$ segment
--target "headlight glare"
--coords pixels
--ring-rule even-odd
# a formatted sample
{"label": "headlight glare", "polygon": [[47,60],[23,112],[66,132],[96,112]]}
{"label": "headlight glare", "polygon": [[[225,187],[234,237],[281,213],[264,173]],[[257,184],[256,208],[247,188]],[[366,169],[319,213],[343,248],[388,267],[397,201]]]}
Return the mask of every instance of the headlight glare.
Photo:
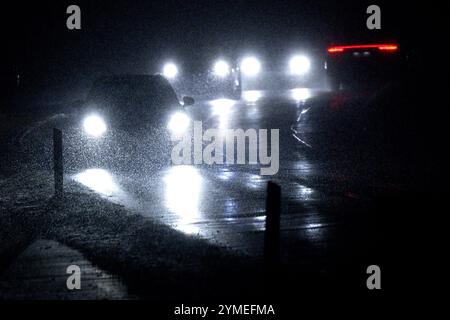
{"label": "headlight glare", "polygon": [[175,78],[178,74],[178,67],[173,63],[166,63],[163,68],[163,74],[167,79],[171,79]]}
{"label": "headlight glare", "polygon": [[257,58],[253,57],[247,57],[242,60],[241,67],[242,72],[247,76],[254,76],[258,74],[260,72],[261,68],[261,64],[259,60]]}
{"label": "headlight glare", "polygon": [[230,71],[230,67],[228,63],[226,61],[222,60],[219,60],[215,62],[213,70],[214,74],[219,77],[225,77],[229,75]]}
{"label": "headlight glare", "polygon": [[176,135],[184,134],[189,127],[190,123],[190,119],[185,113],[181,112],[177,112],[170,117],[167,127],[171,134]]}
{"label": "headlight glare", "polygon": [[291,74],[294,75],[303,75],[309,72],[311,65],[310,59],[304,56],[293,56],[289,62],[289,69]]}
{"label": "headlight glare", "polygon": [[84,129],[86,133],[94,137],[98,137],[102,135],[106,132],[107,128],[105,121],[99,116],[97,115],[90,115],[85,118],[83,124]]}

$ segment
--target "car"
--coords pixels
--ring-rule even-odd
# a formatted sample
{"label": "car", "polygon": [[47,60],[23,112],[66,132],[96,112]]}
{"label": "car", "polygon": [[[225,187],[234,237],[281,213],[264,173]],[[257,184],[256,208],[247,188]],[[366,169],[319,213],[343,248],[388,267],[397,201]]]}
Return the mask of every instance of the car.
{"label": "car", "polygon": [[237,66],[233,59],[225,58],[219,56],[215,59],[209,59],[204,57],[196,58],[191,58],[183,60],[166,60],[161,66],[159,73],[165,77],[178,91],[201,99],[216,99],[218,98],[241,99],[242,89]]}
{"label": "car", "polygon": [[27,129],[21,138],[21,144],[32,154],[39,158],[46,164],[51,164],[52,151],[51,146],[53,127],[63,130],[65,167],[69,170],[84,167],[117,167],[121,169],[142,170],[167,164],[170,160],[171,144],[182,136],[190,128],[191,120],[186,108],[194,103],[193,97],[184,97],[181,104],[170,82],[160,75],[113,75],[99,78],[95,80],[85,99],[70,108],[68,107],[60,113],[51,115]]}
{"label": "car", "polygon": [[238,68],[241,85],[243,90],[285,90],[306,87],[310,88],[315,87],[319,88],[322,84],[323,74],[323,62],[322,55],[314,49],[306,50],[289,50],[282,54],[278,53],[262,52],[258,54],[244,54],[237,60]]}
{"label": "car", "polygon": [[182,59],[168,59],[161,63],[159,72],[179,91],[194,96],[211,99],[226,98],[238,100],[242,98],[244,90],[285,90],[303,87],[321,87],[323,78],[323,57],[315,50],[291,50],[284,55],[260,52],[256,54],[242,52],[238,54],[218,55],[214,58],[204,55]]}
{"label": "car", "polygon": [[414,48],[402,46],[397,42],[360,42],[343,45],[332,45],[327,48],[326,71],[331,84],[332,90],[299,106],[296,120],[291,127],[291,132],[301,151],[307,158],[319,160],[329,164],[334,175],[350,177],[354,181],[371,180],[368,184],[372,186],[374,181],[378,181],[380,185],[396,184],[407,185],[418,185],[420,174],[425,171],[419,168],[425,163],[427,144],[421,131],[416,128],[423,128],[425,124],[437,121],[417,101],[423,79],[417,65],[420,60],[414,59]]}
{"label": "car", "polygon": [[387,43],[363,43],[328,46],[325,66],[328,82],[330,89],[334,91],[343,89],[362,88],[370,86],[377,86],[384,82],[394,80],[400,76],[404,70],[405,64],[405,51],[400,48],[399,44],[392,42]]}

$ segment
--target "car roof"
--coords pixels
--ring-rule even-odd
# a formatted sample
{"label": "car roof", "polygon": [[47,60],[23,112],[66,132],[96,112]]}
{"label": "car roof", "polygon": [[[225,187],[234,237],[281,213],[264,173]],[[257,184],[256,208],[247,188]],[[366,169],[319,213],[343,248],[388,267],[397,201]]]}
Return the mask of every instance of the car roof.
{"label": "car roof", "polygon": [[129,83],[134,83],[151,82],[160,83],[166,85],[171,85],[162,75],[157,74],[153,75],[139,74],[123,74],[121,75],[115,75],[103,76],[99,77],[94,80],[94,84],[101,83],[122,83],[120,82]]}
{"label": "car roof", "polygon": [[93,84],[88,95],[88,100],[109,99],[127,99],[130,93],[135,96],[143,93],[148,97],[152,99],[156,99],[164,104],[179,104],[179,102],[175,91],[167,79],[160,75],[146,75],[134,74],[130,75],[127,74],[123,75],[117,75],[103,76],[96,79]]}

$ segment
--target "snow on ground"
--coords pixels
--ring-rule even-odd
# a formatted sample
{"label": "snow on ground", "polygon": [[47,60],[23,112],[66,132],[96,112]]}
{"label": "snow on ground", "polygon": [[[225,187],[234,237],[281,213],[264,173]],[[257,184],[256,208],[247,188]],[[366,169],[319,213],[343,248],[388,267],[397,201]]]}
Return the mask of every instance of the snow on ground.
{"label": "snow on ground", "polygon": [[[144,297],[166,300],[189,296],[193,298],[205,295],[211,297],[227,292],[227,288],[232,292],[242,276],[251,282],[250,270],[257,267],[225,248],[215,246],[193,236],[189,236],[130,211],[99,196],[71,180],[66,181],[64,199],[53,198],[53,179],[49,172],[42,171],[15,175],[0,185],[1,208],[0,213],[0,262],[0,272],[7,270],[25,248],[38,239],[54,240],[72,249],[77,250],[93,264],[123,279],[132,292]],[[259,273],[255,272],[254,284]],[[220,287],[222,291],[216,289]]]}

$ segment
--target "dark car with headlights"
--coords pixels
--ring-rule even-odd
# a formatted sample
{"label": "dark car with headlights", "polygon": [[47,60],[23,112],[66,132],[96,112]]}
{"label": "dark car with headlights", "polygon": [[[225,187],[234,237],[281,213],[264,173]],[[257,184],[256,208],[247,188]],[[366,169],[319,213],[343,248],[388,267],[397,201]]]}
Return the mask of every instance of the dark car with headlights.
{"label": "dark car with headlights", "polygon": [[212,99],[223,98],[240,99],[241,95],[241,87],[238,70],[235,60],[231,55],[218,54],[214,57],[208,53],[195,52],[190,55],[179,55],[177,59],[168,59],[162,60],[156,70],[162,74],[174,87],[178,92],[203,99]]}
{"label": "dark car with headlights", "polygon": [[63,132],[65,165],[69,170],[84,166],[93,167],[103,166],[112,167],[119,166],[123,169],[140,170],[161,166],[170,162],[171,142],[183,135],[189,128],[191,121],[184,107],[188,105],[193,103],[193,98],[184,97],[184,106],[179,101],[173,88],[165,78],[159,75],[116,75],[99,78],[95,80],[85,100],[68,110],[55,114],[27,129],[21,140],[23,145],[47,163],[51,162],[51,136],[52,128],[60,128]]}
{"label": "dark car with headlights", "polygon": [[285,50],[273,52],[262,50],[253,54],[244,54],[238,59],[239,73],[243,90],[284,90],[302,87],[321,87],[323,79],[323,54],[316,49],[308,48],[300,50]]}
{"label": "dark car with headlights", "polygon": [[309,49],[299,50],[285,50],[273,52],[269,50],[243,50],[239,53],[218,54],[214,57],[210,54],[194,53],[194,57],[186,57],[182,59],[169,59],[161,62],[160,71],[178,91],[191,95],[209,99],[222,98],[241,99],[243,90],[284,90],[302,87],[323,87],[323,55],[316,49]]}

